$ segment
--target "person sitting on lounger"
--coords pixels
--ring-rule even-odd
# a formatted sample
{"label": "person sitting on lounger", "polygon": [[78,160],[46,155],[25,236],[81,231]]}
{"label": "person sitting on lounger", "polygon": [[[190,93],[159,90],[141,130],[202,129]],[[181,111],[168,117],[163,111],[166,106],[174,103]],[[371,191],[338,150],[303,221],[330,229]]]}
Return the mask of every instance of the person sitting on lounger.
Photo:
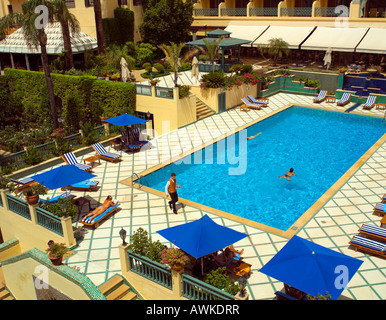
{"label": "person sitting on lounger", "polygon": [[96,209],[85,216],[83,217],[82,221],[84,221],[87,219],[85,218],[90,218],[90,221],[99,215],[103,213],[110,207],[116,206],[119,202],[118,200],[115,204],[114,201],[113,203],[112,196],[109,195],[101,206],[97,208]]}
{"label": "person sitting on lounger", "polygon": [[238,250],[237,250],[232,246],[234,245],[230,245],[226,248],[230,251],[231,255],[229,254],[227,255],[232,257],[230,258],[237,257],[239,260],[241,256],[244,251],[244,249]]}
{"label": "person sitting on lounger", "polygon": [[294,175],[297,175],[293,172],[293,168],[289,168],[291,169],[287,172],[286,173],[285,175],[279,176],[279,178],[284,178],[288,180],[289,181],[291,181],[291,178],[290,177]]}

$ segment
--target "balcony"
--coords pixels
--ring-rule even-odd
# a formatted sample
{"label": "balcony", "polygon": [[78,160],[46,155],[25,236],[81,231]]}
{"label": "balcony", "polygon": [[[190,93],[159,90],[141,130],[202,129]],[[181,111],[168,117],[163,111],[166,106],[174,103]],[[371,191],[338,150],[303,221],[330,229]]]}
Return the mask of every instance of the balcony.
{"label": "balcony", "polygon": [[218,8],[197,8],[195,9],[194,10],[194,15],[197,16],[218,16],[219,11]]}
{"label": "balcony", "polygon": [[306,17],[311,17],[312,15],[312,7],[288,7],[286,8],[281,8],[280,10],[280,14],[281,16]]}
{"label": "balcony", "polygon": [[221,8],[220,12],[221,14],[221,16],[247,16],[247,8]]}
{"label": "balcony", "polygon": [[343,11],[337,7],[316,7],[314,13],[315,16],[326,17],[337,17],[342,15],[349,16],[349,8],[345,7],[347,8]]}
{"label": "balcony", "polygon": [[249,16],[277,16],[278,14],[278,8],[276,7],[270,7],[266,8],[250,8],[249,11]]}

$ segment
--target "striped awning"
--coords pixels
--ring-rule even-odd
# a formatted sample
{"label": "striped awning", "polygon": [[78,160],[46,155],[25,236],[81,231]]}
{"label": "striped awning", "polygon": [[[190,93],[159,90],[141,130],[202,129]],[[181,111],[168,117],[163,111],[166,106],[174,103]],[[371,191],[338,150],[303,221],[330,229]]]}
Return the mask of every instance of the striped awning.
{"label": "striped awning", "polygon": [[[29,46],[25,38],[21,28],[20,28],[0,42],[0,52],[5,53],[37,54],[41,54],[40,47]],[[50,55],[56,55],[61,53],[64,51],[63,36],[61,27],[59,23],[55,23],[49,25],[45,30],[47,37],[47,53]],[[97,48],[97,40],[94,38],[80,31],[79,33],[71,37],[72,53],[78,53],[92,50]]]}

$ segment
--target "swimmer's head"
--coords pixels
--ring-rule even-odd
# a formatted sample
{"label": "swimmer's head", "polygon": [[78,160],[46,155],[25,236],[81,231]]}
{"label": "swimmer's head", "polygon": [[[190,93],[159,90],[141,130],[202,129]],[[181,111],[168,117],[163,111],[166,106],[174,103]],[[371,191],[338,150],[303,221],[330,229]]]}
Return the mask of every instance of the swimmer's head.
{"label": "swimmer's head", "polygon": [[293,172],[294,169],[292,168],[290,168],[290,172]]}

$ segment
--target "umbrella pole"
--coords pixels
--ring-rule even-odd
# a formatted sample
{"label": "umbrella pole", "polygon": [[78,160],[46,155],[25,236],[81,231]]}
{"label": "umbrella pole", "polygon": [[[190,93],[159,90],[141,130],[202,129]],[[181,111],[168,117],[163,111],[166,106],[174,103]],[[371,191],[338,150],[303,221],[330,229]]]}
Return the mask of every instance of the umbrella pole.
{"label": "umbrella pole", "polygon": [[201,265],[202,277],[204,275],[203,270],[203,257],[201,257]]}

